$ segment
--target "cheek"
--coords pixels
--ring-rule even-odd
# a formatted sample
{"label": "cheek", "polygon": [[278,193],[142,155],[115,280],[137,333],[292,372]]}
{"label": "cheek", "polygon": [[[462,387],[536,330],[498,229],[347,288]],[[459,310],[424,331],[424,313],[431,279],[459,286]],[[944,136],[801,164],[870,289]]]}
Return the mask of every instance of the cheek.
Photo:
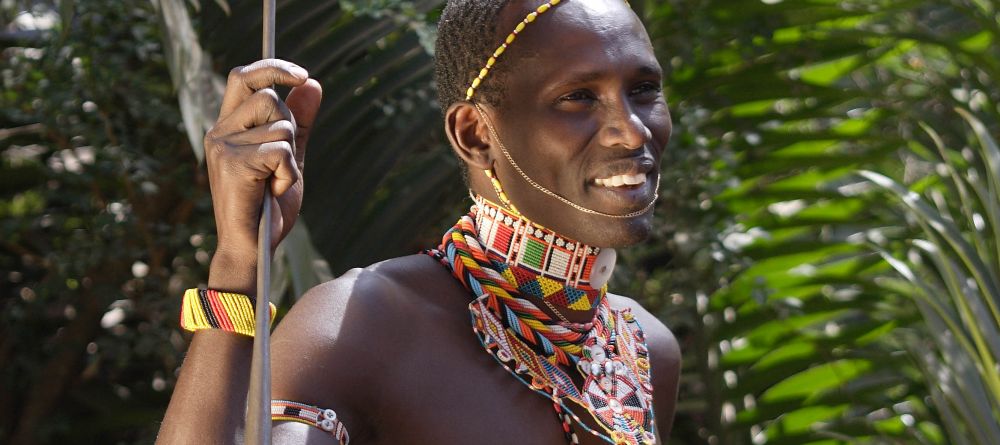
{"label": "cheek", "polygon": [[654,139],[658,142],[661,149],[663,149],[669,141],[672,133],[672,122],[670,112],[666,105],[654,107],[644,120],[647,126],[651,130]]}
{"label": "cheek", "polygon": [[507,144],[517,144],[517,151],[523,157],[531,157],[524,162],[540,167],[544,165],[553,170],[563,170],[570,167],[575,158],[583,155],[594,132],[594,126],[590,121],[550,113],[526,112],[511,120],[510,127],[519,129],[516,133],[509,136],[512,140]]}

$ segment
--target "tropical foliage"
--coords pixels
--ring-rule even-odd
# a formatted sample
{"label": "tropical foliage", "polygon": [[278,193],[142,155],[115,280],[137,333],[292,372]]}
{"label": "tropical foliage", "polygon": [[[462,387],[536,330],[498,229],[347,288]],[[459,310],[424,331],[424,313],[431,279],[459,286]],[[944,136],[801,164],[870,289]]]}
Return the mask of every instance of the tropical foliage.
{"label": "tropical foliage", "polygon": [[[937,359],[932,345],[942,331],[937,323],[927,332],[911,290],[891,284],[892,270],[871,249],[871,243],[885,244],[886,256],[905,255],[900,243],[913,233],[883,197],[861,193],[868,188],[852,174],[864,166],[924,190],[937,172],[910,152],[922,144],[934,147],[917,125],[923,121],[963,147],[967,140],[962,120],[949,110],[959,104],[989,118],[980,135],[997,129],[995,73],[987,59],[995,59],[996,24],[990,4],[966,2],[810,2],[669,2],[651,13],[652,28],[664,32],[655,42],[673,68],[672,88],[681,96],[674,110],[695,127],[678,151],[711,148],[722,192],[703,202],[704,207],[722,206],[727,218],[711,256],[738,270],[722,276],[719,290],[707,298],[694,294],[681,325],[693,331],[687,384],[699,405],[686,407],[685,413],[704,421],[701,439],[719,443],[988,443],[997,424],[994,393],[963,402],[953,386],[970,376],[967,366],[977,365],[987,381],[995,372],[993,359],[973,356],[967,361]],[[997,195],[980,195],[979,207],[951,210],[956,222],[996,205]],[[964,302],[975,295],[943,287],[937,298]],[[984,240],[992,247],[995,234],[962,232],[972,245]],[[950,412],[962,408],[975,402],[978,420]],[[688,38],[672,45],[670,33],[680,32]],[[958,151],[941,150],[945,158],[961,157]],[[991,316],[979,311],[975,321]],[[970,431],[985,432],[969,440]],[[932,236],[933,245],[947,240]]]}
{"label": "tropical foliage", "polygon": [[[879,173],[864,170],[860,175],[900,202],[910,223],[920,229],[916,234],[905,239],[901,251],[906,254],[905,259],[894,256],[885,246],[873,244],[903,279],[887,281],[886,286],[898,286],[899,292],[912,296],[929,328],[934,347],[921,348],[931,342],[917,334],[907,335],[913,354],[917,357],[952,444],[988,444],[1000,437],[1000,370],[997,363],[1000,358],[1000,308],[1000,266],[996,242],[1000,220],[1000,150],[983,123],[966,111],[958,109],[971,128],[970,140],[962,151],[949,151],[940,137],[931,127],[923,126],[936,150],[930,151],[921,146],[914,146],[915,150],[940,172],[910,189]],[[922,198],[916,190],[924,191]]]}
{"label": "tropical foliage", "polygon": [[[676,131],[663,174],[658,230],[653,241],[623,254],[614,285],[666,319],[683,344],[685,364],[679,413],[671,444],[845,443],[988,444],[1000,437],[999,294],[1000,162],[995,135],[1000,124],[997,3],[986,0],[804,0],[631,0],[646,21],[664,69]],[[213,120],[222,72],[257,59],[261,19],[257,2],[129,1],[126,8],[62,1],[47,9],[56,23],[45,33],[5,33],[4,74],[0,221],[3,225],[2,262],[0,440],[15,436],[14,443],[74,441],[148,442],[167,397],[184,343],[173,325],[178,290],[202,279],[212,242],[204,182],[195,166],[200,156],[200,134]],[[324,103],[307,163],[306,232],[299,232],[283,257],[292,297],[330,273],[309,244],[309,236],[334,273],[431,245],[464,204],[457,167],[441,136],[429,61],[439,0],[408,1],[280,0],[277,54],[309,68],[325,87]],[[57,421],[39,422],[42,413],[58,412]],[[24,7],[2,10],[6,21]]]}
{"label": "tropical foliage", "polygon": [[11,1],[0,4],[7,24],[2,39],[0,103],[0,375],[0,442],[12,444],[53,443],[151,443],[186,343],[176,329],[179,291],[203,281],[215,238],[206,184],[184,132],[160,43],[156,12],[148,2],[68,2],[32,2],[30,8]]}

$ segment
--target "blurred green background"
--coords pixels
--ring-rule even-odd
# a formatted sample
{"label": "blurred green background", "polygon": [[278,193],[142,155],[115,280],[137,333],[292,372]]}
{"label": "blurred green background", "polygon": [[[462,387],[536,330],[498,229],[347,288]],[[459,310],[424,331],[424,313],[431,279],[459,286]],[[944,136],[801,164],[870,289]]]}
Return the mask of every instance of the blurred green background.
{"label": "blurred green background", "polygon": [[[639,299],[675,331],[684,349],[684,373],[672,444],[1000,444],[1000,150],[996,144],[1000,123],[1000,2],[993,0],[630,0],[646,23],[663,67],[676,130],[665,162],[655,239],[622,253],[611,289]],[[0,1],[0,444],[152,443],[189,339],[177,326],[181,291],[204,282],[215,240],[210,199],[201,157],[201,136],[214,120],[224,72],[258,58],[261,20],[259,2],[230,0]],[[284,311],[306,289],[347,269],[432,246],[468,203],[455,162],[442,137],[432,81],[431,50],[441,1],[278,0],[278,56],[304,65],[324,84],[325,98],[308,157],[304,220],[277,254],[275,289]]]}

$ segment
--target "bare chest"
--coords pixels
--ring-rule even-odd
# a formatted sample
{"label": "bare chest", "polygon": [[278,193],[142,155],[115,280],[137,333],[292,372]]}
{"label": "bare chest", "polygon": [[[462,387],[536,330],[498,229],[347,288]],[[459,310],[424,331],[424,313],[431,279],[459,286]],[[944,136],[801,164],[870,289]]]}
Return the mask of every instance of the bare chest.
{"label": "bare chest", "polygon": [[[381,388],[373,388],[373,394],[378,400],[379,409],[372,418],[377,430],[377,443],[392,444],[519,444],[560,445],[568,443],[551,400],[533,391],[505,369],[485,351],[475,336],[466,311],[457,317],[449,317],[429,325],[423,324],[413,331],[412,344],[403,346],[398,365],[393,367]],[[574,423],[573,429],[582,445],[605,443]],[[595,428],[595,423],[581,407],[575,407],[574,412]]]}

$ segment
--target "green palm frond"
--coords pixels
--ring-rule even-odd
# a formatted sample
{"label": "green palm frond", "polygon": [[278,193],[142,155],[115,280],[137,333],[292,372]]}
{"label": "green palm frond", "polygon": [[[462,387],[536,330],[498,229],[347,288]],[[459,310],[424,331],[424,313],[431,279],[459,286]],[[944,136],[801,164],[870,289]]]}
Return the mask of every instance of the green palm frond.
{"label": "green palm frond", "polygon": [[918,229],[914,237],[908,240],[904,260],[885,250],[879,251],[909,285],[904,293],[913,297],[928,325],[935,349],[913,351],[921,360],[937,404],[942,411],[951,438],[977,444],[993,443],[1000,434],[1000,289],[1000,269],[995,245],[1000,197],[997,185],[1000,150],[982,121],[966,110],[958,109],[958,113],[970,128],[968,144],[972,153],[971,159],[951,155],[955,151],[946,149],[940,136],[929,125],[923,125],[940,156],[934,160],[946,173],[921,193],[903,185],[884,175],[869,171],[858,173],[893,198]]}

